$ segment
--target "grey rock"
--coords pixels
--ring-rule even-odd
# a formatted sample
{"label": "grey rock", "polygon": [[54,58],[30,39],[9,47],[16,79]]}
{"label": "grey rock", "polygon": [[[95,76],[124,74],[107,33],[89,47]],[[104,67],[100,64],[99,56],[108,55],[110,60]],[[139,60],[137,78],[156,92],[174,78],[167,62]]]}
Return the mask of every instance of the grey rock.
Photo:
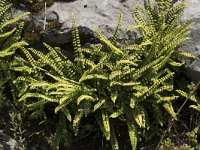
{"label": "grey rock", "polygon": [[3,147],[3,150],[15,150],[16,149],[18,144],[16,140],[12,139],[9,135],[5,134],[1,131],[0,132],[0,144],[1,146],[0,147]]}
{"label": "grey rock", "polygon": [[[70,2],[56,2],[51,6],[47,8],[47,22],[53,20],[57,19],[61,25],[61,27],[53,30],[48,29],[42,32],[43,37],[47,42],[52,43],[57,45],[60,44],[64,44],[68,42],[71,38],[70,34],[72,21],[72,13],[74,13],[76,17],[77,24],[80,28],[80,34],[82,33],[93,36],[95,35],[94,31],[95,29],[94,25],[99,28],[107,37],[112,37],[113,31],[117,25],[119,15],[121,12],[123,16],[122,33],[120,37],[122,39],[127,39],[134,38],[137,34],[125,34],[128,26],[134,24],[133,13],[132,15],[133,4],[134,0],[127,0],[122,3],[120,0],[101,0],[103,1],[95,0],[77,0]],[[44,10],[43,10],[34,16],[36,23],[39,20],[41,24],[44,19]],[[137,0],[136,3],[140,5],[144,0]]]}
{"label": "grey rock", "polygon": [[44,2],[44,0],[37,0],[37,2],[42,3],[40,2]]}
{"label": "grey rock", "polygon": [[56,12],[52,11],[48,13],[46,17],[47,22],[48,21],[52,21],[60,19],[59,18],[59,17]]}
{"label": "grey rock", "polygon": [[199,80],[200,82],[200,0],[189,0],[188,3],[187,7],[181,20],[183,21],[187,19],[189,19],[189,22],[193,22],[195,23],[191,28],[190,40],[185,43],[181,46],[181,50],[192,53],[196,55],[197,59],[191,62],[188,62],[185,66],[186,69],[185,70],[187,76],[193,81],[197,83]]}

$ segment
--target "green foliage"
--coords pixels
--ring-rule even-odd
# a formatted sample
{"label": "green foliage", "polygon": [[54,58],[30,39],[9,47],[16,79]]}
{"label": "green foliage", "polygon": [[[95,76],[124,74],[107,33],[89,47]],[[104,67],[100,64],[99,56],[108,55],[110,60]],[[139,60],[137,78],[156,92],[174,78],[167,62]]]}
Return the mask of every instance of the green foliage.
{"label": "green foliage", "polygon": [[9,69],[9,64],[12,58],[11,57],[15,52],[16,49],[28,44],[23,41],[19,41],[21,38],[21,34],[24,23],[22,22],[16,27],[15,28],[16,25],[15,24],[23,17],[29,13],[22,14],[14,18],[12,18],[11,14],[10,9],[12,6],[12,4],[8,3],[7,0],[1,0],[0,3],[0,108],[2,105],[3,101],[5,98],[5,90],[4,92],[5,84],[9,81],[7,80],[11,80],[12,76],[12,75]]}
{"label": "green foliage", "polygon": [[198,147],[197,146],[193,147],[187,144],[182,144],[179,146],[175,146],[175,144],[169,139],[165,139],[162,143],[161,148],[160,146],[159,150],[195,150],[197,148],[198,150]]}
{"label": "green foliage", "polygon": [[[140,137],[145,136],[148,129],[152,129],[163,125],[164,121],[163,117],[166,112],[174,119],[176,119],[176,113],[173,107],[173,102],[179,98],[178,93],[184,96],[186,93],[174,88],[173,80],[175,72],[173,68],[178,67],[185,63],[177,60],[182,56],[192,56],[178,51],[177,47],[182,43],[188,39],[189,29],[191,25],[185,22],[178,24],[180,18],[185,7],[185,2],[174,4],[170,0],[165,3],[161,0],[154,4],[150,4],[149,0],[145,0],[145,9],[138,6],[134,10],[136,25],[129,27],[128,30],[134,30],[137,28],[141,35],[141,41],[131,45],[123,45],[117,46],[116,42],[120,29],[122,16],[120,15],[118,24],[113,36],[110,41],[97,27],[96,31],[101,43],[92,45],[86,48],[82,48],[74,14],[72,25],[72,32],[75,60],[68,59],[58,47],[54,48],[44,43],[49,52],[45,54],[32,48],[20,48],[26,58],[16,57],[15,62],[12,63],[12,69],[21,73],[21,76],[14,81],[19,90],[19,101],[24,103],[27,109],[31,111],[33,116],[43,113],[44,108],[53,107],[55,114],[64,114],[66,120],[62,120],[54,136],[56,141],[53,144],[54,149],[59,149],[60,131],[62,129],[66,130],[66,125],[73,130],[74,134],[77,136],[81,120],[91,114],[95,117],[100,129],[107,140],[110,141],[113,149],[119,149],[118,140],[118,136],[116,128],[122,124],[126,126],[130,138],[130,142],[133,150],[135,150]],[[152,114],[150,122],[149,118],[149,114]]]}
{"label": "green foliage", "polygon": [[25,140],[25,134],[26,130],[24,129],[23,128],[22,124],[23,120],[22,122],[22,117],[20,113],[12,112],[13,113],[9,113],[11,120],[11,122],[10,122],[12,126],[10,130],[13,132],[13,135],[16,140],[17,140],[18,144],[17,148],[20,150],[24,150],[26,149],[25,142],[26,138]]}

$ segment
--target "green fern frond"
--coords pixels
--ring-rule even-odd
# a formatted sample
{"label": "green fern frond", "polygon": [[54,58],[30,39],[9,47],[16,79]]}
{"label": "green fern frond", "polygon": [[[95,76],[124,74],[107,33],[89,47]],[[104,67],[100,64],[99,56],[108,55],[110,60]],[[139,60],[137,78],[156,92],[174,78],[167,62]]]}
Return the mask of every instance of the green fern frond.
{"label": "green fern frond", "polygon": [[61,65],[57,63],[52,59],[47,56],[41,52],[36,50],[32,48],[27,49],[37,56],[43,60],[43,63],[45,63],[52,67],[53,70],[54,68],[54,72],[55,71],[60,75],[62,75],[60,76],[64,75],[63,71],[60,69]]}
{"label": "green fern frond", "polygon": [[145,21],[143,16],[141,14],[145,12],[141,7],[137,6],[136,6],[134,10],[135,17],[135,21],[139,26],[142,30],[142,34],[144,38],[145,39],[149,39],[151,35],[150,33],[151,33],[147,25],[146,26],[146,21]]}
{"label": "green fern frond", "polygon": [[127,29],[127,31],[133,31],[133,30],[141,27],[141,25],[131,25],[133,26],[129,26]]}
{"label": "green fern frond", "polygon": [[31,14],[28,12],[25,13],[20,15],[16,17],[1,24],[0,29],[0,31],[9,25],[10,25],[17,22],[18,21],[25,16]]}
{"label": "green fern frond", "polygon": [[35,60],[30,53],[26,48],[22,47],[23,48],[20,48],[23,52],[32,66],[35,66],[36,65],[36,61]]}
{"label": "green fern frond", "polygon": [[84,110],[83,109],[79,109],[75,116],[73,120],[73,130],[76,136],[78,134],[79,126],[81,120],[83,115],[84,115]]}
{"label": "green fern frond", "polygon": [[113,103],[115,103],[118,97],[118,94],[116,90],[115,92],[111,93],[111,96],[110,97]]}
{"label": "green fern frond", "polygon": [[179,96],[167,96],[163,97],[159,96],[159,100],[158,98],[157,103],[168,102],[170,102],[179,98]]}
{"label": "green fern frond", "polygon": [[69,110],[64,107],[61,109],[61,110],[69,121],[71,122],[72,120],[72,118]]}
{"label": "green fern frond", "polygon": [[189,92],[189,94],[181,90],[176,90],[176,92],[182,96],[195,102],[198,102],[197,98],[193,95],[192,96]]}
{"label": "green fern frond", "polygon": [[121,109],[117,110],[117,111],[112,113],[109,117],[112,118],[117,118],[121,115],[123,114],[123,109]]}
{"label": "green fern frond", "polygon": [[11,69],[18,72],[22,72],[30,74],[35,72],[35,71],[32,67],[26,66],[18,66],[20,67],[16,66],[11,66]]}
{"label": "green fern frond", "polygon": [[129,103],[130,108],[133,108],[131,109],[135,108],[135,102],[136,100],[135,99],[131,97],[130,100],[130,105]]}
{"label": "green fern frond", "polygon": [[164,59],[164,58],[162,55],[161,57],[144,66],[143,66],[135,71],[132,76],[134,76],[132,77],[136,79],[139,78],[142,74],[142,73],[146,71],[148,69],[152,67],[157,68],[154,66],[157,66],[155,65]]}
{"label": "green fern frond", "polygon": [[122,21],[122,17],[123,19],[122,13],[120,13],[118,21],[117,26],[114,32],[113,36],[111,40],[111,43],[116,44],[116,40],[118,39],[121,29]]}
{"label": "green fern frond", "polygon": [[197,105],[190,105],[190,108],[192,108],[198,111],[200,111],[200,105],[199,104]]}
{"label": "green fern frond", "polygon": [[110,129],[110,125],[108,113],[106,111],[102,110],[102,121],[105,132],[104,135],[106,137],[106,141],[107,139],[109,142],[110,138],[110,134],[111,136]]}
{"label": "green fern frond", "polygon": [[184,58],[195,59],[196,59],[196,56],[194,54],[185,52],[180,52],[177,54],[181,56],[180,57]]}
{"label": "green fern frond", "polygon": [[141,84],[138,82],[123,82],[111,81],[110,86],[113,86],[118,85],[128,87],[135,86]]}
{"label": "green fern frond", "polygon": [[118,48],[114,45],[113,45],[111,41],[110,41],[102,34],[98,28],[96,28],[96,32],[98,35],[99,39],[107,45],[111,50],[114,54],[121,55],[124,53]]}
{"label": "green fern frond", "polygon": [[171,102],[165,102],[163,105],[163,106],[166,110],[172,117],[176,119],[176,113],[175,113]]}
{"label": "green fern frond", "polygon": [[185,64],[185,62],[180,62],[182,63],[178,62],[175,61],[171,59],[170,58],[169,63],[170,65],[175,67],[179,67]]}
{"label": "green fern frond", "polygon": [[21,39],[21,35],[23,31],[23,28],[25,23],[23,22],[21,22],[17,27],[15,31],[12,36],[9,36],[9,40],[4,41],[5,43],[4,42],[3,47],[8,47],[17,41],[20,41]]}
{"label": "green fern frond", "polygon": [[77,105],[78,105],[84,100],[95,101],[95,100],[92,96],[86,95],[81,95],[77,100]]}
{"label": "green fern frond", "polygon": [[44,81],[43,82],[41,81],[34,81],[30,83],[30,89],[35,89],[41,87],[45,88],[49,86],[49,83]]}
{"label": "green fern frond", "polygon": [[117,140],[115,128],[114,127],[112,123],[111,125],[111,130],[110,128],[111,132],[111,138],[110,139],[112,140],[110,140],[112,148],[112,150],[119,150],[119,145]]}
{"label": "green fern frond", "polygon": [[58,100],[56,99],[51,98],[45,95],[37,93],[26,93],[26,94],[22,96],[19,100],[19,102],[26,100],[28,98],[35,97],[36,98],[40,98],[45,100],[49,102],[53,102],[58,103]]}
{"label": "green fern frond", "polygon": [[27,42],[21,41],[23,42],[14,43],[9,47],[0,51],[0,57],[4,57],[9,56],[13,54],[14,54],[15,51],[13,50],[17,50],[15,49],[20,48],[29,44],[25,43]]}
{"label": "green fern frond", "polygon": [[134,109],[132,109],[132,114],[136,122],[140,128],[145,128],[146,126],[146,120],[144,110],[143,111],[142,107],[136,107],[138,106],[134,107]]}
{"label": "green fern frond", "polygon": [[13,34],[16,30],[16,28],[13,28],[13,29],[7,32],[0,34],[0,41],[5,38]]}
{"label": "green fern frond", "polygon": [[27,105],[28,109],[31,110],[38,109],[36,108],[42,107],[49,102],[45,100],[41,100],[36,102],[35,102]]}
{"label": "green fern frond", "polygon": [[115,63],[118,65],[130,65],[137,66],[137,64],[132,61],[128,60],[120,60]]}
{"label": "green fern frond", "polygon": [[72,30],[73,42],[73,46],[75,50],[76,51],[80,52],[81,47],[79,33],[78,32],[78,28],[76,23],[76,19],[74,14],[72,14]]}
{"label": "green fern frond", "polygon": [[105,100],[103,98],[102,100],[98,100],[100,101],[94,105],[94,111],[93,109],[94,112],[102,106],[105,102]]}
{"label": "green fern frond", "polygon": [[164,85],[160,87],[156,90],[155,91],[154,93],[156,94],[164,91],[172,91],[174,87],[173,85]]}
{"label": "green fern frond", "polygon": [[7,2],[7,0],[1,0],[0,5],[0,17],[5,16],[6,12],[12,7],[12,4]]}
{"label": "green fern frond", "polygon": [[152,81],[155,83],[150,87],[144,91],[139,91],[134,95],[137,97],[145,96],[145,97],[149,96],[155,92],[159,85],[166,81],[167,80],[171,77],[172,77],[174,73],[173,72],[169,73],[163,77],[157,80],[157,79]]}
{"label": "green fern frond", "polygon": [[105,75],[97,74],[88,74],[90,75],[82,76],[79,81],[80,82],[82,82],[86,80],[94,79],[98,79],[107,80],[108,79]]}
{"label": "green fern frond", "polygon": [[136,150],[137,144],[137,130],[135,126],[135,125],[131,119],[131,121],[127,120],[128,131],[130,140],[131,141],[132,149],[132,150]]}

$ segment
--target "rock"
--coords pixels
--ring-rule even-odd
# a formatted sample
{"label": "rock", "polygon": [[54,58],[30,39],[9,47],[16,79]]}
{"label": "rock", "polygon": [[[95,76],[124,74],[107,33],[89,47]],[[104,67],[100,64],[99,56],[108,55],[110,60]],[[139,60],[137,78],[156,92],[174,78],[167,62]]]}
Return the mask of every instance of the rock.
{"label": "rock", "polygon": [[[121,12],[123,16],[122,33],[119,39],[126,39],[135,38],[136,34],[126,34],[126,28],[134,23],[134,20],[132,15],[133,5],[133,0],[126,0],[122,2],[121,0],[106,0],[102,1],[96,0],[77,0],[70,2],[54,2],[52,6],[48,7],[47,8],[46,16],[47,20],[46,26],[46,30],[42,32],[43,39],[47,42],[52,44],[61,45],[67,43],[71,39],[71,35],[72,13],[74,13],[76,17],[77,24],[80,28],[80,34],[84,34],[90,36],[95,36],[94,30],[95,30],[94,26],[96,26],[108,37],[112,37],[113,31],[117,25],[119,15]],[[34,16],[35,20],[34,20],[36,24],[44,24],[44,9]],[[53,30],[50,30],[48,27],[49,21],[53,21],[57,20],[61,25],[60,27]],[[139,5],[144,0],[138,0],[135,2]]]}
{"label": "rock", "polygon": [[197,59],[191,62],[188,62],[185,67],[186,68],[185,71],[187,76],[193,81],[197,83],[199,80],[200,82],[200,0],[189,0],[187,6],[187,7],[181,20],[183,21],[187,19],[189,19],[189,22],[193,22],[195,23],[191,28],[190,40],[185,43],[181,46],[181,50],[182,50],[193,53],[194,54],[197,56]]}
{"label": "rock", "polygon": [[17,141],[13,139],[8,135],[5,134],[0,131],[0,146],[1,144],[0,148],[3,147],[3,150],[15,150],[17,147]]}

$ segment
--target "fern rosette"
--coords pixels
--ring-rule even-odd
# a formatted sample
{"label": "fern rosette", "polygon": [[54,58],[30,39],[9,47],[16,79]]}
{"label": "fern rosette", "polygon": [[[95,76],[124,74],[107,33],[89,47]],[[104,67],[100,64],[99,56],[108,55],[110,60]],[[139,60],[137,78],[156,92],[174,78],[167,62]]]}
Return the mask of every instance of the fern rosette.
{"label": "fern rosette", "polygon": [[[136,25],[127,28],[131,31],[137,29],[141,35],[140,41],[130,45],[121,45],[117,44],[117,38],[120,33],[120,29],[122,22],[122,15],[120,15],[117,27],[114,33],[113,38],[109,39],[101,33],[97,27],[96,32],[101,42],[98,44],[94,44],[86,48],[81,47],[78,30],[74,15],[72,25],[72,33],[75,59],[73,61],[67,58],[59,48],[53,48],[46,44],[44,44],[50,52],[45,54],[32,48],[27,49],[21,48],[27,59],[17,58],[12,68],[23,73],[15,82],[19,87],[20,91],[20,101],[24,102],[28,108],[36,114],[42,110],[48,105],[53,104],[55,113],[60,113],[66,116],[65,124],[70,125],[76,135],[78,132],[79,126],[82,118],[86,117],[90,114],[96,117],[97,122],[106,139],[111,142],[112,149],[119,149],[118,139],[120,135],[117,131],[120,125],[126,125],[132,147],[133,150],[136,149],[139,136],[145,136],[147,129],[151,130],[157,126],[162,126],[164,123],[163,116],[166,111],[172,118],[176,119],[176,113],[173,107],[173,101],[178,99],[178,93],[174,88],[174,74],[176,73],[173,68],[181,66],[185,63],[177,60],[183,56],[192,57],[194,56],[178,51],[177,47],[182,43],[188,39],[189,29],[191,25],[186,23],[178,24],[180,18],[185,7],[185,2],[175,4],[169,0],[165,3],[161,0],[154,4],[150,4],[149,0],[145,0],[145,10],[137,5],[134,11]],[[153,121],[149,121],[148,113],[153,115]]]}

